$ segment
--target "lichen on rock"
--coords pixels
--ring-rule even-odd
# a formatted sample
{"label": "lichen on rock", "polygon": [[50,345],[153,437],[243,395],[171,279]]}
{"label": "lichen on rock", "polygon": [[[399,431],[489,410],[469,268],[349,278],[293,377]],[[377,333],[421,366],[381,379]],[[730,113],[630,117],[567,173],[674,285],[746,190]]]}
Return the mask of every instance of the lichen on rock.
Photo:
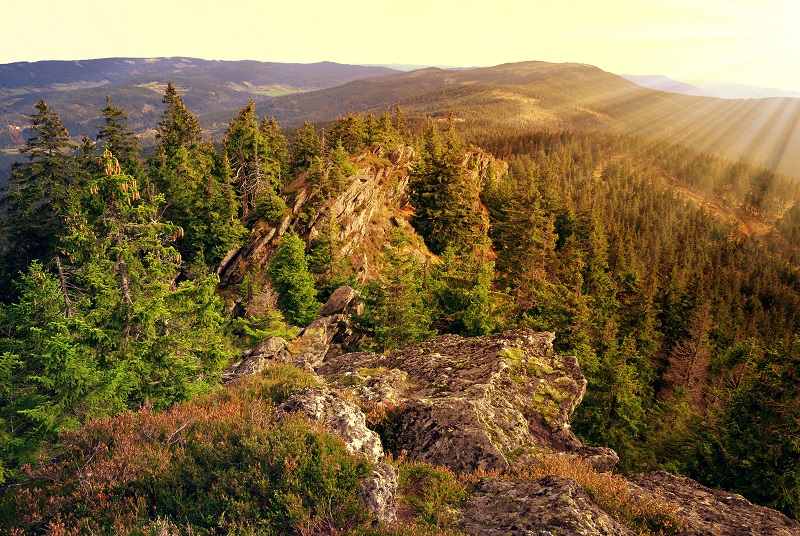
{"label": "lichen on rock", "polygon": [[484,536],[521,536],[549,534],[553,535],[634,536],[632,532],[598,507],[576,481],[563,477],[550,476],[533,480],[523,479],[483,478],[476,486],[471,497],[462,510],[465,533]]}
{"label": "lichen on rock", "polygon": [[[585,392],[586,382],[574,357],[557,355],[552,348],[554,334],[522,329],[490,336],[469,338],[447,335],[385,355],[364,352],[333,357],[324,361],[316,371],[330,382],[348,388],[367,405],[405,405],[395,427],[395,454],[405,450],[410,459],[445,466],[457,472],[471,472],[477,470],[504,470],[513,464],[533,461],[536,452],[550,450],[572,452],[580,456],[582,445],[569,428],[569,418]],[[385,371],[356,386],[342,380],[366,368]],[[392,388],[375,389],[388,384]]]}

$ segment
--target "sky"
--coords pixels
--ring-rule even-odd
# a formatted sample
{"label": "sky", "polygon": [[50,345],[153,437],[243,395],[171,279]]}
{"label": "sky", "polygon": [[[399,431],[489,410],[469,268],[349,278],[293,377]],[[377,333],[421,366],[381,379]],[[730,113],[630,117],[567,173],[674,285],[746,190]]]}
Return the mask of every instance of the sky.
{"label": "sky", "polygon": [[264,61],[308,63],[326,61],[355,64],[403,64],[471,67],[532,60],[587,63],[618,74],[659,74],[682,80],[720,80],[800,91],[800,0],[405,0],[399,3],[382,0],[43,0],[0,0],[6,22],[0,34],[0,63],[54,59],[185,56],[221,60],[251,59]]}

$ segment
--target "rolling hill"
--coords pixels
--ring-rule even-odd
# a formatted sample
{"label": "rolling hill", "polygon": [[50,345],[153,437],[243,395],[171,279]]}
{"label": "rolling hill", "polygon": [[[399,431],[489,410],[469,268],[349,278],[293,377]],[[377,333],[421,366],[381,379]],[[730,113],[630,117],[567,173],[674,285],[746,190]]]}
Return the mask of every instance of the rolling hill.
{"label": "rolling hill", "polygon": [[[658,138],[730,158],[744,160],[800,179],[800,99],[780,98],[737,100],[675,94],[644,88],[620,77],[589,65],[525,62],[468,70],[444,70],[433,68],[353,81],[343,85],[313,92],[275,97],[258,103],[259,113],[289,124],[305,121],[326,121],[351,111],[366,110],[378,113],[400,104],[407,115],[443,116],[451,113],[477,141],[497,130],[613,130],[623,133]],[[232,110],[220,111],[207,115],[206,122],[218,122],[232,114]]]}
{"label": "rolling hill", "polygon": [[273,116],[287,127],[304,121],[325,122],[352,111],[382,112],[400,104],[408,117],[443,117],[452,113],[466,135],[479,142],[497,131],[566,130],[606,130],[661,139],[735,159],[741,159],[800,179],[800,99],[780,98],[739,100],[677,94],[644,88],[624,78],[589,65],[526,62],[463,70],[425,69],[404,73],[381,67],[350,66],[326,63],[308,65],[249,62],[217,62],[184,58],[115,59],[74,62],[45,62],[0,66],[0,118],[0,149],[10,152],[24,142],[25,116],[40,97],[46,99],[73,135],[93,134],[107,93],[131,115],[130,125],[141,135],[143,145],[150,145],[160,110],[164,84],[170,80],[177,85],[189,108],[198,115],[207,136],[219,140],[229,121],[250,98],[255,98],[259,115]]}
{"label": "rolling hill", "polygon": [[[296,92],[310,91],[340,85],[358,78],[389,74],[397,71],[388,68],[345,65],[328,62],[309,64],[287,64],[250,61],[212,61],[188,58],[156,58],[148,59],[112,58],[82,61],[49,61],[0,65],[0,149],[14,149],[24,143],[24,130],[27,126],[26,115],[31,113],[35,103],[42,98],[60,115],[64,124],[72,135],[92,134],[108,94],[112,96],[114,103],[128,110],[132,127],[147,138],[147,131],[154,128],[162,107],[161,101],[167,82],[172,81],[179,89],[187,104],[196,114],[205,114],[215,110],[240,107],[250,99]],[[203,125],[212,130],[215,125]]]}

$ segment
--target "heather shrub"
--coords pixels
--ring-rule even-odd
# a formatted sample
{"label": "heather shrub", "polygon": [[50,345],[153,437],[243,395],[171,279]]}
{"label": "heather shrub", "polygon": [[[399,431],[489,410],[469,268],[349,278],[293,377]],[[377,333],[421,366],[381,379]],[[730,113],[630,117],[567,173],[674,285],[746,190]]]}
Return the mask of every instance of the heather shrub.
{"label": "heather shrub", "polygon": [[276,405],[279,405],[287,399],[292,392],[309,386],[316,385],[317,381],[313,375],[303,370],[296,366],[287,364],[276,364],[265,369],[262,373],[262,377],[258,385],[259,394]]}
{"label": "heather shrub", "polygon": [[470,487],[465,481],[461,480],[451,471],[443,467],[436,467],[429,464],[418,462],[404,462],[399,464],[399,475],[398,496],[402,508],[407,509],[406,516],[415,518],[418,524],[441,528],[453,527],[460,525],[460,514],[458,508],[469,498]]}
{"label": "heather shrub", "polygon": [[577,481],[600,508],[636,533],[641,535],[664,534],[681,534],[682,524],[676,513],[677,508],[674,504],[657,502],[633,493],[622,476],[598,472],[582,460],[564,455],[551,454],[538,457],[539,463],[528,465],[510,473],[508,476],[535,479],[553,475],[565,477]]}
{"label": "heather shrub", "polygon": [[348,455],[341,441],[309,424],[301,416],[291,416],[277,424],[272,396],[263,393],[270,391],[268,378],[253,377],[223,391],[157,414],[149,409],[91,422],[80,430],[61,435],[65,453],[54,462],[25,467],[27,478],[13,489],[7,489],[0,506],[0,534],[147,534],[160,532],[202,534],[306,534],[346,532],[369,520],[369,515],[355,499],[356,486],[372,469],[366,459]]}

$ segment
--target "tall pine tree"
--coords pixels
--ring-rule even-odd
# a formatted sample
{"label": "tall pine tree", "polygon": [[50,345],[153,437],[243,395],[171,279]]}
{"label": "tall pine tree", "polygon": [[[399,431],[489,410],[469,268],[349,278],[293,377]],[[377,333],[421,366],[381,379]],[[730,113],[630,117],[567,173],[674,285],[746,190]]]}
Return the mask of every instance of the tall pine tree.
{"label": "tall pine tree", "polygon": [[236,248],[242,243],[247,232],[239,221],[238,212],[239,207],[230,182],[229,169],[211,145],[203,141],[199,124],[194,116],[188,111],[174,86],[170,82],[162,102],[167,106],[159,122],[156,153],[150,161],[151,174],[158,189],[166,198],[165,218],[181,226],[186,235],[179,248],[190,263],[213,265],[221,260],[229,250]]}
{"label": "tall pine tree", "polygon": [[0,200],[0,263],[0,283],[2,298],[7,300],[15,294],[10,281],[32,261],[38,260],[47,265],[51,262],[55,254],[58,241],[64,230],[64,222],[70,206],[70,195],[74,187],[86,180],[86,176],[79,166],[75,151],[76,147],[70,140],[69,133],[61,123],[58,115],[51,110],[43,99],[35,106],[37,113],[28,117],[32,135],[20,151],[27,158],[26,162],[14,165],[8,183],[4,186]]}

